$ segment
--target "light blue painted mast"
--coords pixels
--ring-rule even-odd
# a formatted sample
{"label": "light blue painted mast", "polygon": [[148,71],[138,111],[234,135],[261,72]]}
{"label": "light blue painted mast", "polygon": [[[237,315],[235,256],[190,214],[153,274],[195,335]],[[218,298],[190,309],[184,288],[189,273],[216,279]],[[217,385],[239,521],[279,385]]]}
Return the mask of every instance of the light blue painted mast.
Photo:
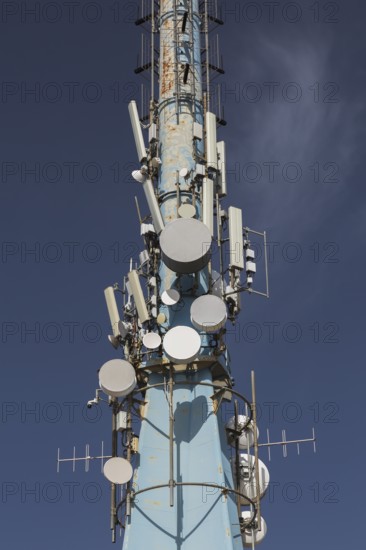
{"label": "light blue painted mast", "polygon": [[[242,544],[235,498],[223,495],[218,489],[196,485],[176,485],[176,483],[199,483],[206,482],[220,486],[233,486],[230,464],[223,451],[223,440],[218,416],[214,413],[212,397],[214,391],[211,385],[198,385],[197,382],[213,383],[210,365],[217,362],[216,357],[209,361],[205,357],[204,366],[190,370],[185,366],[176,369],[168,363],[162,373],[151,374],[148,381],[149,385],[166,383],[166,389],[163,385],[147,390],[139,441],[139,464],[133,479],[136,490],[159,485],[165,486],[138,495],[131,508],[131,516],[127,519],[123,550],[139,550],[147,546],[150,550],[197,549],[206,546],[223,550],[242,549]],[[200,39],[202,20],[197,1],[161,0],[158,20],[160,36],[159,83],[160,95],[158,104],[159,156],[162,161],[157,191],[165,224],[178,218],[177,207],[180,202],[195,202],[198,214],[201,210],[198,185],[192,186],[192,179],[179,176],[179,171],[185,167],[190,174],[195,171],[197,162],[203,157],[203,140],[194,139],[194,122],[203,125],[203,105],[201,75],[201,50]],[[184,307],[172,308],[162,305],[158,311],[168,319],[162,324],[164,331],[179,325],[191,325],[189,311],[194,298],[208,291],[208,269],[197,275],[198,290],[181,291]],[[165,290],[176,286],[178,277],[161,262],[159,296]],[[173,440],[173,466],[170,470],[169,429],[170,417],[168,391],[171,369],[173,387],[172,412],[174,417]],[[188,287],[192,287],[192,276],[186,276]],[[192,192],[198,195],[192,200]],[[177,186],[180,196],[177,201]]]}
{"label": "light blue painted mast", "polygon": [[[206,546],[228,550],[242,547],[235,495],[225,495],[217,488],[191,484],[208,483],[219,486],[233,488],[231,468],[224,450],[226,443],[222,433],[220,417],[214,413],[212,365],[218,363],[212,349],[200,350],[204,359],[200,365],[198,359],[190,370],[188,365],[172,365],[164,356],[165,366],[162,372],[149,374],[148,385],[161,384],[146,391],[139,442],[139,457],[132,484],[138,490],[159,485],[164,486],[138,494],[131,507],[131,516],[127,519],[123,550],[140,550],[145,546],[151,550],[196,549]],[[202,89],[200,36],[203,23],[197,1],[161,0],[158,22],[160,37],[158,124],[159,132],[158,151],[162,163],[158,179],[157,192],[165,225],[178,218],[177,207],[183,203],[195,204],[198,217],[201,213],[200,186],[189,177],[178,176],[184,167],[190,175],[195,172],[197,163],[202,162],[204,153],[203,140],[194,137],[194,122],[203,127],[204,111]],[[160,326],[165,331],[180,325],[190,325],[190,306],[195,299],[209,290],[208,269],[203,270],[195,277],[185,274],[178,283],[179,276],[160,262],[160,275],[159,298],[166,289],[179,287],[182,297],[182,305],[174,308],[161,304],[158,312],[167,318]],[[170,411],[173,416],[173,460],[170,464]],[[168,397],[169,383],[173,383],[171,411]],[[198,283],[195,291],[191,291],[192,283]],[[153,371],[154,358],[149,361]],[[208,344],[207,338],[203,337],[203,343]]]}

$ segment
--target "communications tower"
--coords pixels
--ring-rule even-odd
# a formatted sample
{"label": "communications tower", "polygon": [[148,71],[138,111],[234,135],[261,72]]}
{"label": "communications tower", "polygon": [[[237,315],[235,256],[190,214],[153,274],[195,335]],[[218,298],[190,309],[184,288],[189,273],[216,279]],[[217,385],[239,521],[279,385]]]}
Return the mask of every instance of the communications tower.
{"label": "communications tower", "polygon": [[[109,337],[117,356],[103,365],[99,372],[99,388],[89,406],[107,399],[112,413],[112,454],[90,457],[88,447],[84,460],[99,458],[111,487],[111,519],[112,541],[116,542],[117,527],[123,530],[123,550],[198,550],[203,548],[230,550],[254,547],[266,535],[266,524],[261,514],[260,502],[269,484],[269,470],[258,457],[258,438],[254,373],[251,374],[251,398],[240,395],[234,388],[225,336],[227,323],[234,323],[240,311],[240,299],[244,292],[268,296],[267,257],[262,265],[266,289],[259,291],[253,287],[257,267],[251,237],[266,239],[266,234],[243,227],[242,210],[233,206],[223,208],[227,190],[225,142],[217,140],[217,128],[225,123],[214,77],[223,73],[218,39],[213,32],[222,22],[215,2],[198,0],[143,0],[136,25],[142,27],[141,54],[136,72],[148,76],[149,88],[143,87],[140,109],[131,101],[129,111],[138,158],[133,177],[138,195],[144,193],[146,200],[141,208],[136,197],[143,247],[138,263],[131,261],[130,270],[120,283],[106,288],[105,294],[112,330]],[[222,412],[228,405],[232,412],[229,421]],[[72,459],[58,458],[58,462],[76,460],[75,453]],[[280,445],[292,444],[284,437]]]}

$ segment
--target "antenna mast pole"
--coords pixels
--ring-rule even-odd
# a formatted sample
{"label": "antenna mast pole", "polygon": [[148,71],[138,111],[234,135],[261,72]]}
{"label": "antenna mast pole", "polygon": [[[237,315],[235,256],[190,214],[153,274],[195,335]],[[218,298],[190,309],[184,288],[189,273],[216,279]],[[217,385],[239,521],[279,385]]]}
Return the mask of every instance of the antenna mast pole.
{"label": "antenna mast pole", "polygon": [[[148,386],[156,386],[147,390],[139,441],[139,465],[134,474],[134,489],[138,491],[153,486],[159,487],[137,495],[126,523],[123,550],[139,550],[148,546],[150,550],[190,550],[207,546],[223,550],[242,549],[242,542],[235,495],[223,492],[221,488],[228,486],[234,490],[230,463],[225,453],[226,441],[221,419],[214,412],[212,367],[216,362],[217,341],[211,344],[207,337],[203,336],[202,362],[169,365],[165,357],[166,368],[158,368],[151,357]],[[203,215],[202,198],[203,179],[208,175],[205,159],[204,122],[205,118],[202,83],[201,33],[204,37],[206,53],[205,68],[208,83],[208,21],[207,4],[200,10],[198,0],[160,0],[157,18],[152,14],[152,29],[158,29],[160,35],[159,60],[159,99],[156,105],[155,116],[158,132],[155,154],[162,160],[155,182],[156,195],[165,226],[179,217],[178,209],[184,204],[195,205],[196,219],[201,220]],[[190,325],[190,307],[196,298],[210,291],[209,264],[194,274],[177,274],[160,260],[158,298],[171,288],[178,288],[183,300],[178,307],[160,307],[161,331],[165,334],[173,327]],[[219,363],[220,375],[229,382],[229,376],[225,366]],[[151,74],[154,83],[155,62],[152,57]],[[201,171],[197,175],[197,164],[201,164]]]}

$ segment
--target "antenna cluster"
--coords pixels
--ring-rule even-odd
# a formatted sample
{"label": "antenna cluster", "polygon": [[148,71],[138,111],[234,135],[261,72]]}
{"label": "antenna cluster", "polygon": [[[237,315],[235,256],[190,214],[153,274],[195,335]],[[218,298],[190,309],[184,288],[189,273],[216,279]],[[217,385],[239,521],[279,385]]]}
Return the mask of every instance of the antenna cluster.
{"label": "antenna cluster", "polygon": [[[220,550],[234,549],[234,541],[240,535],[244,546],[252,548],[264,538],[267,528],[261,513],[260,501],[265,495],[269,481],[269,471],[258,455],[260,446],[272,446],[281,444],[286,457],[287,445],[304,443],[315,439],[288,441],[284,432],[281,442],[271,442],[267,431],[267,443],[259,444],[256,411],[255,376],[251,374],[252,400],[235,391],[225,337],[227,322],[235,323],[241,309],[241,297],[244,292],[269,297],[266,233],[245,227],[242,209],[224,204],[227,198],[226,146],[217,136],[218,127],[225,124],[221,107],[212,100],[213,77],[223,73],[218,39],[211,40],[212,31],[222,23],[216,2],[192,0],[142,1],[137,25],[143,27],[142,51],[136,71],[150,78],[149,101],[142,101],[141,115],[135,100],[128,107],[137,155],[136,169],[131,174],[145,196],[147,215],[142,217],[137,197],[136,203],[143,246],[137,263],[131,259],[128,273],[119,282],[107,287],[104,292],[112,331],[108,338],[119,357],[106,361],[99,370],[99,388],[88,406],[107,401],[112,413],[111,453],[104,456],[104,443],[99,458],[106,479],[111,483],[111,531],[115,543],[117,525],[126,530],[124,549],[138,550],[152,538],[151,548],[176,548],[177,536],[181,537],[181,547],[191,544],[191,535],[205,529],[209,520],[214,542]],[[196,488],[216,489],[226,498],[205,508]],[[235,413],[225,427],[219,420],[217,413],[224,403],[234,403]],[[263,238],[265,252],[262,267],[257,262],[253,238]],[[58,458],[58,463],[85,460],[87,465],[92,458],[87,445],[85,457]],[[266,288],[256,289],[255,278],[261,267]],[[185,512],[185,507],[202,511],[201,521]],[[138,435],[131,426],[134,414],[142,421]],[[238,399],[245,404],[245,415],[238,415]],[[228,444],[233,450],[231,464],[224,449]],[[122,488],[121,498],[117,503],[117,485]],[[231,518],[226,530],[221,527],[226,518]],[[172,535],[177,528],[177,516],[180,534]]]}

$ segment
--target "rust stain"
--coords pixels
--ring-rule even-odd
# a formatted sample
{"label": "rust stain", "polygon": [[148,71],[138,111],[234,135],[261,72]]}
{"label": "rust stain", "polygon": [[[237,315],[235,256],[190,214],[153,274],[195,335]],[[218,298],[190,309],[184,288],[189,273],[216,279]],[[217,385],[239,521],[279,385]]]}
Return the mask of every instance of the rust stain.
{"label": "rust stain", "polygon": [[[171,41],[167,39],[163,45],[161,59],[162,67],[161,90],[161,94],[163,97],[166,96],[174,90],[175,81],[174,74],[174,70],[175,48]],[[173,22],[172,20],[166,20],[162,26],[161,33],[164,33],[167,37],[171,36],[174,31]]]}

